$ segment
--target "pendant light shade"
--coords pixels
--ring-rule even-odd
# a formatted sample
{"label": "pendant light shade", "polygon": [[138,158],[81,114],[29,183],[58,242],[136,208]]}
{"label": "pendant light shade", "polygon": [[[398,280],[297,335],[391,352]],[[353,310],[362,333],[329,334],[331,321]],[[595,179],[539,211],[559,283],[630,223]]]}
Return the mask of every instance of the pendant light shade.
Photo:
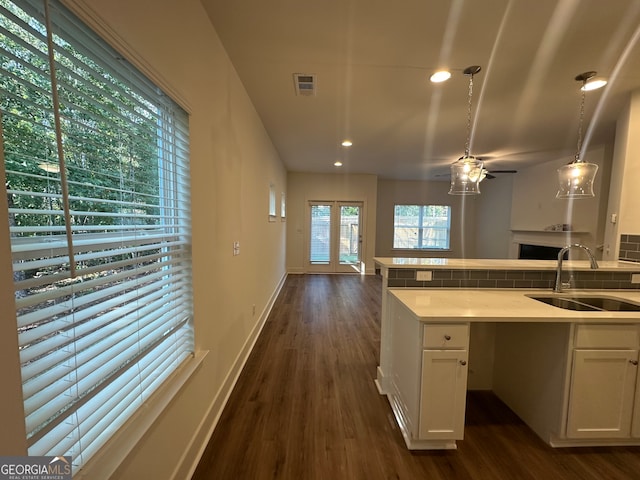
{"label": "pendant light shade", "polygon": [[472,156],[463,156],[451,165],[451,184],[449,194],[454,195],[472,195],[480,193],[479,186],[480,181],[484,178],[483,162]]}
{"label": "pendant light shade", "polygon": [[599,167],[595,164],[577,160],[556,170],[558,174],[559,189],[556,198],[585,198],[594,197],[593,185],[598,168]]}
{"label": "pendant light shade", "polygon": [[468,103],[467,116],[467,135],[464,155],[450,165],[451,175],[451,183],[449,195],[476,195],[480,193],[479,184],[486,174],[483,168],[483,162],[471,155],[470,154],[471,118],[471,111],[473,87],[473,76],[481,71],[481,66],[469,66],[462,72],[469,77]]}
{"label": "pendant light shade", "polygon": [[593,186],[598,168],[596,164],[585,162],[581,159],[582,139],[582,127],[584,115],[584,110],[586,86],[588,80],[596,75],[596,72],[590,71],[579,75],[575,77],[576,80],[582,82],[579,126],[578,131],[578,135],[577,150],[574,161],[558,169],[558,175],[559,189],[555,198],[572,199],[590,198],[595,196]]}

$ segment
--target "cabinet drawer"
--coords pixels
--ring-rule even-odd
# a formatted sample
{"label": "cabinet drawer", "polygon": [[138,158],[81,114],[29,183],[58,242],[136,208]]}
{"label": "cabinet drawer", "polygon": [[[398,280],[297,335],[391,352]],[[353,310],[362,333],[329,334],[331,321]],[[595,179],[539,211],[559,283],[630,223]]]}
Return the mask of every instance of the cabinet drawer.
{"label": "cabinet drawer", "polygon": [[595,324],[591,325],[577,325],[575,332],[575,348],[629,348],[634,349],[639,347],[639,329],[638,325],[626,325]]}
{"label": "cabinet drawer", "polygon": [[463,349],[468,347],[469,337],[469,324],[425,324],[423,334],[423,347],[433,349]]}

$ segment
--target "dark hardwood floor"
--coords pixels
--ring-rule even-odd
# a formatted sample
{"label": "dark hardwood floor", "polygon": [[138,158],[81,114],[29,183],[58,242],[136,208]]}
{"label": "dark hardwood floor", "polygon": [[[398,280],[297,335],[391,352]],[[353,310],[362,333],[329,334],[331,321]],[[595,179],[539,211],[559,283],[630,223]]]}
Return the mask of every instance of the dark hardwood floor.
{"label": "dark hardwood floor", "polygon": [[293,275],[288,278],[233,392],[192,480],[293,479],[297,480],[462,479],[554,480],[559,479],[592,480],[640,480],[640,448],[603,448],[554,449],[546,445],[503,404],[489,392],[469,392],[465,436],[455,451],[410,452],[406,448],[386,398],[378,394],[374,384],[379,355],[381,279],[373,276]]}

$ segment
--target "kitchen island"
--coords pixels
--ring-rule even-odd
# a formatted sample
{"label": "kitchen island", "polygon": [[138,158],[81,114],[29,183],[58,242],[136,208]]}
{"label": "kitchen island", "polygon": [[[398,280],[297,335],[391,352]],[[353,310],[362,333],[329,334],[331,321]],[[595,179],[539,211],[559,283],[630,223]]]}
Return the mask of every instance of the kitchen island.
{"label": "kitchen island", "polygon": [[[469,354],[480,348],[490,351],[492,372],[490,388],[546,442],[553,446],[607,445],[640,445],[640,388],[638,380],[638,352],[640,348],[640,311],[577,311],[558,308],[530,297],[542,294],[553,295],[549,288],[406,288],[388,287],[389,268],[397,268],[399,262],[378,261],[384,278],[380,367],[376,381],[380,393],[387,395],[409,449],[453,449],[464,434],[464,415],[468,374],[475,368]],[[640,265],[623,262],[608,262],[601,265],[600,277],[623,283],[627,289],[571,290],[570,294],[615,298],[640,304],[640,291],[635,283]],[[555,262],[494,261],[458,261],[463,279],[479,276],[472,274],[474,269],[507,271],[506,277],[522,278],[534,268],[555,275]],[[473,345],[470,333],[482,326],[490,326],[492,341]],[[573,262],[566,267],[570,272],[589,270],[588,262]],[[430,263],[429,273],[419,278],[434,278],[437,265]],[[455,270],[455,262],[447,261],[446,268]]]}

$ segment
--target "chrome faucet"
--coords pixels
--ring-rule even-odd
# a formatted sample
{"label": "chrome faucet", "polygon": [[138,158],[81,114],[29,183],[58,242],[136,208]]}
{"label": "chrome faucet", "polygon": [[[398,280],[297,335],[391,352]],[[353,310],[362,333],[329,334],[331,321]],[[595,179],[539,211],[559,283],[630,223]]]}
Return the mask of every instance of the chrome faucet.
{"label": "chrome faucet", "polygon": [[561,293],[563,287],[570,287],[571,281],[563,283],[561,279],[562,275],[562,267],[564,254],[572,248],[579,248],[585,251],[588,256],[590,260],[591,265],[591,269],[598,269],[598,264],[595,257],[591,251],[587,246],[580,244],[572,244],[564,247],[559,251],[558,256],[558,261],[557,266],[555,283],[554,292]]}

